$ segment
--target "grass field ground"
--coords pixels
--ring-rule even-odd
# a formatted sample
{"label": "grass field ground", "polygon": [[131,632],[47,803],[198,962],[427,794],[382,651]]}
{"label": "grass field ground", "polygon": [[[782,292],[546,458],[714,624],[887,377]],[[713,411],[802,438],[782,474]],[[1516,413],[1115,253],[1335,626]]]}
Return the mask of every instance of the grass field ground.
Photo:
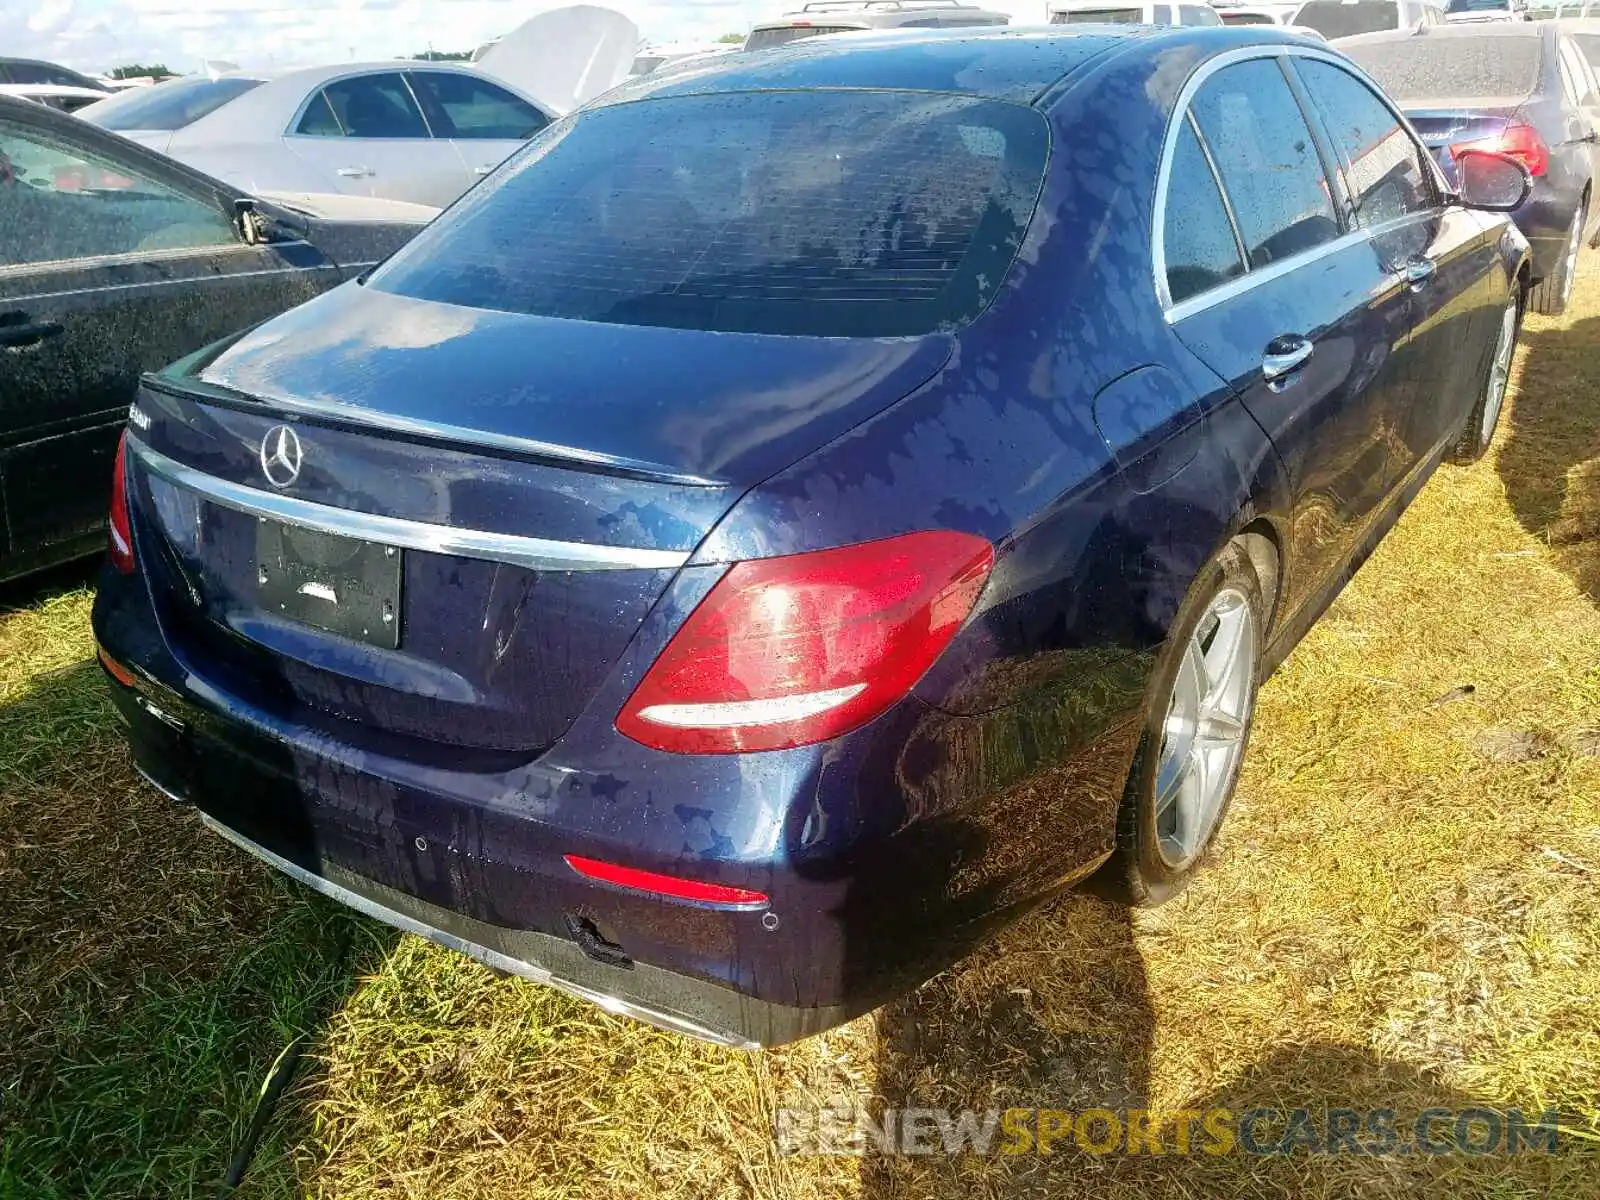
{"label": "grass field ground", "polygon": [[[1568,318],[1528,322],[1512,406],[1492,455],[1472,469],[1445,468],[1266,690],[1246,772],[1213,869],[1168,908],[1131,914],[1082,895],[1062,898],[906,999],[823,1038],[754,1056],[696,1045],[620,1020],[346,913],[244,859],[135,778],[90,658],[86,572],[53,577],[0,598],[0,1198],[215,1196],[273,1065],[292,1043],[308,1050],[292,1088],[273,1113],[239,1196],[371,1198],[896,1197],[1598,1197],[1600,1180],[1600,269],[1588,271]],[[778,1106],[859,1103],[905,1107],[1390,1107],[1411,1115],[1430,1105],[1560,1109],[1565,1125],[1561,1154],[1382,1157],[1127,1156],[779,1157],[770,1132]]]}

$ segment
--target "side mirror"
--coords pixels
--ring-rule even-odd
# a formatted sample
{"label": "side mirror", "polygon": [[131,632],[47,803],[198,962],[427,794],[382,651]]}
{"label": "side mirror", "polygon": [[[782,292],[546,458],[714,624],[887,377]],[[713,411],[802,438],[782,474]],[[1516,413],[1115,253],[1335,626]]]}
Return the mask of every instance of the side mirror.
{"label": "side mirror", "polygon": [[1519,162],[1506,156],[1486,151],[1469,150],[1461,153],[1457,159],[1460,202],[1467,207],[1492,212],[1510,212],[1520,207],[1532,191],[1532,180],[1526,168]]}

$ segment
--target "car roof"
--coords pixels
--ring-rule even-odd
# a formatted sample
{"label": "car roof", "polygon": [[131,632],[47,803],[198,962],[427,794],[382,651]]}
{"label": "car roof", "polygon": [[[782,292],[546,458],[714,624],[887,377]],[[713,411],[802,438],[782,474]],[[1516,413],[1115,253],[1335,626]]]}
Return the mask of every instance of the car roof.
{"label": "car roof", "polygon": [[607,93],[599,102],[608,105],[661,97],[739,91],[850,88],[944,92],[1019,103],[1034,103],[1068,75],[1109,52],[1142,44],[1167,47],[1190,42],[1214,52],[1251,45],[1299,43],[1273,26],[1177,26],[1085,24],[867,31],[800,39],[775,48],[717,57],[687,69],[637,77]]}

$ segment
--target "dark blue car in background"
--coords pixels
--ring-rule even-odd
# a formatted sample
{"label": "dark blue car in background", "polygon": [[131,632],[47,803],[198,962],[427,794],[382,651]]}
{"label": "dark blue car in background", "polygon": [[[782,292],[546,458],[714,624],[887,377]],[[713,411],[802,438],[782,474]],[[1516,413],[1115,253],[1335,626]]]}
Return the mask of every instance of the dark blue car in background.
{"label": "dark blue car in background", "polygon": [[500,967],[693,1035],[743,1045],[780,1043],[849,1019],[922,980],[1030,905],[1089,876],[1133,902],[1158,903],[1180,889],[1210,846],[1234,788],[1260,682],[1297,642],[1444,457],[1475,458],[1494,431],[1528,274],[1527,244],[1503,216],[1529,189],[1523,168],[1496,155],[1468,155],[1457,197],[1386,99],[1339,54],[1272,30],[1078,27],[819,39],[629,84],[553,127],[377,271],[144,382],[120,458],[95,630],[140,770],[230,838],[324,893]]}

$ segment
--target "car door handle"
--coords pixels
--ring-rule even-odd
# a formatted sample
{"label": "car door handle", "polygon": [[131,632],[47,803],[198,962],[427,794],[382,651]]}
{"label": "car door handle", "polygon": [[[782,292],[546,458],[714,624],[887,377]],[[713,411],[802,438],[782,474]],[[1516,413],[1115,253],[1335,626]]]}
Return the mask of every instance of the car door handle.
{"label": "car door handle", "polygon": [[36,345],[49,338],[58,336],[64,332],[64,326],[54,322],[30,320],[27,315],[18,313],[0,317],[0,347],[10,350],[19,350]]}
{"label": "car door handle", "polygon": [[489,175],[495,168],[495,164],[477,166],[473,170],[474,175],[481,177]]}
{"label": "car door handle", "polygon": [[1408,285],[1412,291],[1418,291],[1432,279],[1437,271],[1437,263],[1427,258],[1417,258],[1407,263],[1404,268],[1404,272]]}
{"label": "car door handle", "polygon": [[1282,381],[1306,363],[1313,354],[1315,346],[1309,339],[1299,335],[1284,335],[1274,339],[1268,346],[1262,360],[1262,374],[1269,384]]}
{"label": "car door handle", "polygon": [[345,178],[359,178],[373,175],[375,173],[372,168],[364,166],[349,166],[336,169],[336,174]]}

